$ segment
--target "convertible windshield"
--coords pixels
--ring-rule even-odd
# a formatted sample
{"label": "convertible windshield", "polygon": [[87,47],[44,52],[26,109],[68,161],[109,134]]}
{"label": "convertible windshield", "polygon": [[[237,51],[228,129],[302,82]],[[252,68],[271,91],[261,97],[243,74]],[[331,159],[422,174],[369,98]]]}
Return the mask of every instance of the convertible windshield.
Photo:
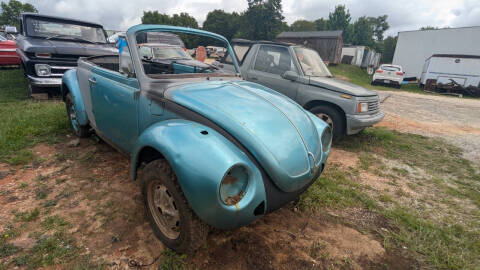
{"label": "convertible windshield", "polygon": [[26,18],[27,32],[29,36],[64,39],[79,41],[83,41],[93,43],[106,43],[106,37],[104,32],[102,28],[100,27],[81,25],[51,19],[43,18]]}
{"label": "convertible windshield", "polygon": [[304,73],[306,76],[323,77],[332,77],[332,75],[323,61],[316,51],[309,49],[301,47],[295,47],[294,49],[298,60]]}
{"label": "convertible windshield", "polygon": [[190,55],[185,52],[182,48],[178,47],[152,47],[153,57],[155,59],[163,59],[161,60],[168,59],[174,59],[191,60],[192,58]]}

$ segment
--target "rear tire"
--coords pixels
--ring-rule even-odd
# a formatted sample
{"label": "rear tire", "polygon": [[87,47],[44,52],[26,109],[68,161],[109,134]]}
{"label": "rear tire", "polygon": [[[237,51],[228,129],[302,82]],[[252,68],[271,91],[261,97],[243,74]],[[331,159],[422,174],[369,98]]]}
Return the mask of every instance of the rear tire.
{"label": "rear tire", "polygon": [[200,247],[206,240],[209,229],[208,225],[202,222],[191,209],[185,197],[174,173],[166,160],[156,160],[147,164],[141,173],[142,191],[147,216],[155,236],[169,248],[180,253],[192,253]]}
{"label": "rear tire", "polygon": [[320,105],[312,108],[309,111],[315,115],[329,124],[332,130],[333,138],[333,142],[337,142],[345,136],[345,129],[346,123],[344,115],[334,108],[330,106],[326,105]]}
{"label": "rear tire", "polygon": [[89,126],[87,125],[80,125],[78,122],[76,108],[70,93],[68,93],[65,98],[65,101],[68,118],[73,132],[77,137],[84,138],[89,136],[90,134]]}

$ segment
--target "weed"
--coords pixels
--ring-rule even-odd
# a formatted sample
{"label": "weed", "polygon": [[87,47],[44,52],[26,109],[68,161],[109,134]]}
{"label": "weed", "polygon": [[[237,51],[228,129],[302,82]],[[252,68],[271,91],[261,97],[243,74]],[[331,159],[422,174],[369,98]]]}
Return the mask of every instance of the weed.
{"label": "weed", "polygon": [[46,199],[48,195],[51,191],[51,189],[45,184],[42,184],[38,185],[35,191],[35,197],[37,200]]}
{"label": "weed", "polygon": [[28,183],[22,182],[20,183],[19,184],[19,188],[22,189],[26,189],[24,188],[28,187]]}
{"label": "weed", "polygon": [[21,212],[15,211],[13,211],[14,216],[15,214],[15,219],[21,221],[25,222],[29,222],[37,220],[40,214],[40,210],[37,208],[34,209],[30,211]]}
{"label": "weed", "polygon": [[382,193],[378,198],[380,201],[385,203],[392,202],[393,200],[391,196],[385,193]]}
{"label": "weed", "polygon": [[186,260],[187,256],[185,255],[180,255],[168,249],[164,251],[162,255],[162,259],[161,263],[158,268],[160,270],[182,270],[187,269],[187,265]]}
{"label": "weed", "polygon": [[9,243],[2,241],[0,241],[0,258],[8,257],[16,253],[20,250],[19,248]]}
{"label": "weed", "polygon": [[324,250],[326,248],[326,244],[318,241],[314,241],[311,246],[310,249],[310,256],[315,259],[316,258],[320,255],[320,251]]}
{"label": "weed", "polygon": [[67,179],[65,178],[58,178],[60,179],[56,179],[55,182],[57,185],[60,184],[61,184],[67,181]]}
{"label": "weed", "polygon": [[51,229],[61,230],[66,228],[71,224],[69,223],[61,217],[57,215],[53,215],[55,216],[50,216],[46,218],[42,221],[41,226],[46,230],[53,230]]}

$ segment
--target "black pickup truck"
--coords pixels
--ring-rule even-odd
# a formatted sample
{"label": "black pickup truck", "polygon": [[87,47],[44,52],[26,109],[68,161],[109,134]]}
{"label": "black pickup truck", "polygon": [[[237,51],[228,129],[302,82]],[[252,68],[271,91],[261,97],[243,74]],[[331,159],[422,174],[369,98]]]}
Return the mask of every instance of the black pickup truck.
{"label": "black pickup truck", "polygon": [[77,66],[77,59],[81,57],[118,54],[118,51],[113,44],[107,42],[106,32],[101,25],[93,23],[33,13],[22,13],[20,17],[20,25],[19,34],[16,41],[17,45],[17,52],[21,59],[21,64],[29,83],[29,87],[32,95],[42,93],[46,93],[55,94],[60,92],[61,80],[64,72]]}

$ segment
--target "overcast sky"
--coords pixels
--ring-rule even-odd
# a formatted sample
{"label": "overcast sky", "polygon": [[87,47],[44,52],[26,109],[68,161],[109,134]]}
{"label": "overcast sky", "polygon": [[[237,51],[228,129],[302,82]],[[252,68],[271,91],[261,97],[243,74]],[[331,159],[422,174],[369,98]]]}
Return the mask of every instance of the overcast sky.
{"label": "overcast sky", "polygon": [[[423,26],[449,27],[480,26],[480,0],[348,0],[344,1],[330,0],[282,0],[285,19],[289,24],[298,19],[314,20],[321,17],[327,18],[329,13],[337,4],[345,4],[354,19],[364,15],[371,16],[378,16],[387,14],[390,27],[387,35],[396,35],[398,31],[415,30]],[[97,22],[103,24],[106,29],[125,30],[129,27],[139,23],[144,10],[157,10],[162,13],[172,14],[186,12],[195,17],[201,26],[208,12],[214,9],[223,9],[229,12],[235,11],[240,12],[247,8],[247,1],[237,0],[20,0],[31,3],[42,13]],[[2,3],[8,0],[0,0]]]}

